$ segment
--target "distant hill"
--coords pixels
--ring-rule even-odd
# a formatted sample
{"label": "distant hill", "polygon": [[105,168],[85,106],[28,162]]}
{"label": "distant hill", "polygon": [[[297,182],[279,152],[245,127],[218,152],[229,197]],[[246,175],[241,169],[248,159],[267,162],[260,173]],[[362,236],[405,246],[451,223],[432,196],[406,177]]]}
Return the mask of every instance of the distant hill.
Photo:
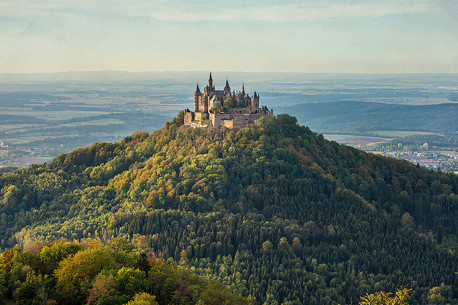
{"label": "distant hill", "polygon": [[348,102],[310,103],[299,104],[289,107],[285,107],[276,109],[276,113],[294,113],[301,124],[305,124],[310,127],[320,132],[364,132],[378,130],[394,130],[421,131],[447,133],[458,132],[458,127],[456,118],[458,117],[458,104],[416,105],[406,105],[350,101]]}
{"label": "distant hill", "polygon": [[126,238],[148,253],[172,259],[202,275],[220,281],[246,296],[255,304],[339,304],[357,303],[360,296],[373,291],[393,291],[402,286],[415,290],[411,304],[425,303],[437,294],[453,303],[458,300],[457,256],[458,204],[458,176],[425,169],[404,161],[374,155],[324,139],[306,127],[298,125],[296,118],[285,115],[238,130],[219,128],[194,129],[181,127],[181,115],[151,134],[141,132],[132,135],[117,143],[100,143],[59,156],[50,163],[0,175],[0,247],[25,246],[37,240],[51,241],[61,238],[80,240],[90,238],[107,242],[117,237]]}

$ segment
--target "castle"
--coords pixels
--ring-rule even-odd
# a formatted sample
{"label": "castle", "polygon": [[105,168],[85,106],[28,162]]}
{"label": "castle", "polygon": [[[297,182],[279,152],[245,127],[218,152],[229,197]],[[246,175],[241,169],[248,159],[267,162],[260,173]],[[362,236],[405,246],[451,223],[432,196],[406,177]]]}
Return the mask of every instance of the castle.
{"label": "castle", "polygon": [[207,127],[210,123],[214,126],[224,126],[230,128],[247,126],[249,124],[255,124],[258,119],[263,118],[269,118],[273,117],[273,110],[269,110],[264,105],[261,109],[259,106],[259,95],[255,91],[252,97],[245,93],[244,85],[242,85],[242,91],[232,91],[227,80],[223,90],[215,90],[211,73],[210,74],[208,84],[204,89],[203,93],[201,92],[198,83],[194,95],[194,113],[188,109],[185,110],[184,125],[194,127]]}

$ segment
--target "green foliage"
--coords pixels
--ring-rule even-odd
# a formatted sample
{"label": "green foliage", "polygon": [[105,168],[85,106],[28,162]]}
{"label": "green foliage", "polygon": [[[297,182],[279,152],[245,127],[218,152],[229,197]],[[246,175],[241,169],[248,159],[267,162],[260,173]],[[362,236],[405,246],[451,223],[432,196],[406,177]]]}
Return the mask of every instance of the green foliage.
{"label": "green foliage", "polygon": [[[17,250],[3,252],[0,267],[0,304],[3,304],[5,297],[12,298],[17,305],[57,304],[95,304],[99,305],[146,304],[162,305],[171,304],[188,304],[192,303],[205,304],[215,304],[225,302],[229,300],[230,304],[247,304],[246,300],[221,285],[192,274],[183,269],[179,270],[153,257],[147,260],[148,271],[153,267],[151,272],[146,272],[129,265],[130,261],[126,261],[127,265],[115,263],[115,257],[121,250],[136,253],[138,249],[133,248],[126,240],[116,239],[109,247],[93,241],[81,244],[65,242],[61,242],[45,245],[41,251],[36,253]],[[49,261],[53,264],[57,263],[58,267],[53,274],[42,274],[50,269],[45,268]],[[142,255],[133,254],[134,262],[143,261]],[[147,294],[152,291],[161,297],[157,300],[155,295]],[[207,303],[213,299],[218,303]],[[43,257],[52,258],[51,260],[43,260]],[[67,252],[68,256],[62,254]]]}
{"label": "green foliage", "polygon": [[200,298],[196,304],[202,305],[207,304],[222,304],[220,305],[227,304],[235,305],[242,304],[247,304],[246,300],[245,300],[239,295],[232,294],[228,291],[223,289],[222,285],[218,283],[213,283],[208,285],[205,290],[201,293]]}
{"label": "green foliage", "polygon": [[146,277],[146,273],[137,269],[124,267],[119,269],[115,278],[115,286],[117,291],[121,294],[128,295],[126,296],[133,297],[137,293],[144,291],[147,291],[149,286],[148,281]]}
{"label": "green foliage", "polygon": [[52,274],[57,267],[60,261],[67,257],[67,256],[76,254],[81,248],[78,244],[67,242],[57,242],[44,247],[43,247],[37,255],[43,269],[43,273],[48,275],[52,275]]}
{"label": "green foliage", "polygon": [[241,99],[237,101],[237,106],[235,107],[240,108],[245,108],[246,106],[246,104],[244,100],[242,99]]}
{"label": "green foliage", "polygon": [[427,296],[427,299],[430,304],[453,304],[455,300],[454,301],[453,294],[453,288],[450,286],[443,283],[439,286],[437,286],[430,289]]}
{"label": "green foliage", "polygon": [[[147,257],[139,258],[138,252],[152,253],[192,269],[195,273],[218,280],[246,296],[255,304],[271,303],[310,304],[357,303],[360,296],[377,291],[392,291],[401,286],[412,287],[417,292],[411,297],[416,303],[426,301],[430,290],[441,285],[456,287],[454,272],[458,263],[456,243],[458,200],[458,177],[453,174],[430,171],[407,162],[373,155],[329,141],[298,124],[295,117],[281,115],[271,120],[260,120],[256,126],[231,130],[224,128],[184,128],[180,122],[172,122],[153,134],[137,133],[115,144],[98,144],[58,157],[49,165],[36,166],[0,176],[1,201],[12,185],[16,186],[15,198],[0,206],[0,244],[2,248],[26,247],[39,239],[49,241],[63,238],[79,240],[94,239],[106,242],[110,247],[68,248],[47,254],[22,255],[19,249],[11,249],[2,255],[8,297],[12,296],[15,281],[25,282],[30,269],[37,275],[55,276],[58,284],[52,291],[70,295],[63,287],[74,287],[77,302],[94,294],[94,303],[127,303],[133,292],[98,297],[94,284],[102,291],[118,291],[115,285],[118,270],[125,267],[145,273],[158,302],[190,302],[206,289],[198,281],[160,263],[150,271]],[[108,263],[93,264],[93,273],[66,280],[60,274],[64,268],[76,274],[84,273],[65,264],[89,249],[100,249]],[[452,299],[457,300],[458,291],[452,289]],[[46,246],[37,253],[50,251]],[[116,236],[130,241],[116,240]]]}
{"label": "green foliage", "polygon": [[32,273],[27,273],[26,280],[18,284],[16,289],[14,290],[13,295],[16,304],[21,305],[39,305],[43,303],[43,301],[41,297],[40,292],[42,285],[42,280],[41,276],[36,276]]}
{"label": "green foliage", "polygon": [[366,296],[361,298],[360,305],[408,305],[408,300],[409,294],[413,292],[411,289],[402,288],[397,290],[394,296],[389,291],[388,293],[384,292],[378,292],[374,294],[366,294]]}
{"label": "green foliage", "polygon": [[134,299],[128,302],[127,305],[158,305],[158,303],[156,301],[156,297],[144,292],[137,294],[134,297]]}
{"label": "green foliage", "polygon": [[62,301],[68,304],[78,304],[87,298],[87,294],[91,284],[95,277],[104,269],[108,270],[117,268],[113,258],[107,250],[107,249],[100,247],[96,247],[94,248],[89,248],[78,252],[74,255],[63,259],[59,264],[59,266],[55,273],[55,276],[57,281],[56,290]]}
{"label": "green foliage", "polygon": [[227,98],[223,103],[223,107],[229,109],[233,108],[234,106],[234,102],[232,98]]}
{"label": "green foliage", "polygon": [[117,297],[117,292],[115,288],[115,282],[113,274],[110,274],[110,272],[103,272],[102,270],[94,280],[93,284],[91,289],[89,289],[89,294],[87,302],[89,304],[99,304],[103,302],[112,302],[114,297]]}
{"label": "green foliage", "polygon": [[6,287],[6,274],[4,270],[3,264],[1,264],[0,267],[0,305],[3,305],[5,300]]}

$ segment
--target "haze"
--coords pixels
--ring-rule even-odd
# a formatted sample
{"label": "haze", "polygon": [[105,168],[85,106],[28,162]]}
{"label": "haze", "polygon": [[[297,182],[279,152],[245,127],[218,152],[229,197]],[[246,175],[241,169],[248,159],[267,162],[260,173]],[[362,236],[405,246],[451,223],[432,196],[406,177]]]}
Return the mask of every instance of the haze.
{"label": "haze", "polygon": [[53,0],[43,1],[21,0],[1,0],[0,5],[0,73],[25,73],[75,71],[238,71],[372,73],[458,73],[458,23],[457,2],[451,1],[272,1],[112,1],[106,0],[86,1]]}

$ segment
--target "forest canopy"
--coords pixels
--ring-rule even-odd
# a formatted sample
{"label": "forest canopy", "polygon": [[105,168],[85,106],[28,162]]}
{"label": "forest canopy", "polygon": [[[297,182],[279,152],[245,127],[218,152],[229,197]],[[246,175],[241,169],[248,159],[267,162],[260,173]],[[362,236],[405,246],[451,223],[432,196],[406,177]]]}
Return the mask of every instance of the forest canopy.
{"label": "forest canopy", "polygon": [[[395,291],[401,286],[414,291],[411,296],[412,304],[426,303],[433,296],[455,301],[458,297],[457,258],[457,233],[458,176],[425,169],[405,161],[379,156],[326,140],[306,127],[298,125],[296,118],[286,115],[238,129],[216,128],[184,128],[180,116],[152,134],[138,132],[117,143],[99,143],[58,156],[51,164],[37,165],[0,176],[0,245],[4,250],[16,247],[24,249],[37,241],[51,242],[63,238],[74,241],[97,240],[106,244],[118,237],[126,239],[141,251],[172,260],[196,273],[230,286],[255,304],[318,304],[357,303],[362,296],[380,291]],[[98,264],[105,266],[104,256],[100,252]]]}
{"label": "forest canopy", "polygon": [[147,257],[144,253],[139,254],[126,240],[116,239],[108,246],[94,240],[78,243],[60,241],[49,244],[41,242],[30,244],[25,252],[15,247],[1,254],[0,275],[0,305],[7,298],[12,299],[18,304],[95,304],[99,305],[106,304],[114,305],[129,304],[156,305],[167,304],[248,304],[247,300],[229,290],[219,283],[197,276],[182,268],[178,268],[154,256]]}

